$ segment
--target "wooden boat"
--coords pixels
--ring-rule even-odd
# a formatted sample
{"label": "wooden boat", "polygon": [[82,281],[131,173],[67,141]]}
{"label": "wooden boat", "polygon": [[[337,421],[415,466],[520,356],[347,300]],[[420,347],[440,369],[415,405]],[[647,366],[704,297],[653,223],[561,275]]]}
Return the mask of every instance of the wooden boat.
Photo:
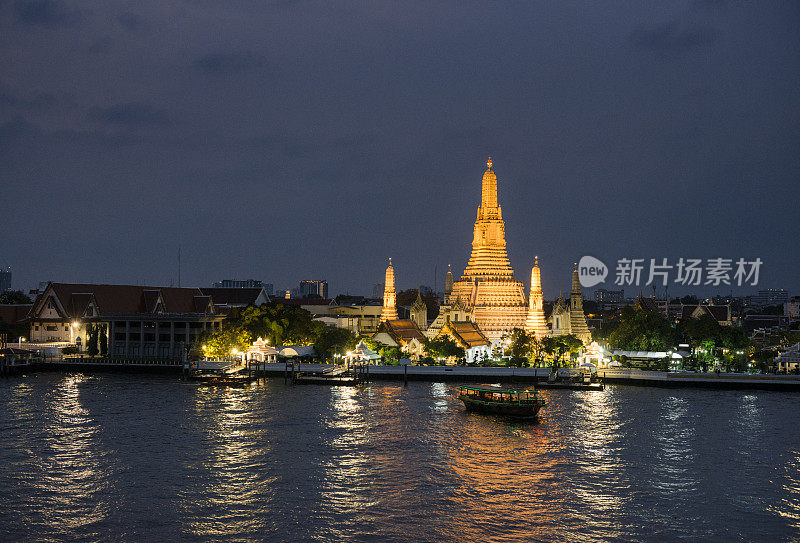
{"label": "wooden boat", "polygon": [[517,417],[536,417],[541,407],[545,405],[545,400],[538,397],[536,391],[491,385],[464,385],[459,387],[458,398],[463,401],[467,410]]}
{"label": "wooden boat", "polygon": [[206,381],[209,385],[222,386],[227,386],[242,387],[247,385],[251,380],[247,377],[219,376]]}

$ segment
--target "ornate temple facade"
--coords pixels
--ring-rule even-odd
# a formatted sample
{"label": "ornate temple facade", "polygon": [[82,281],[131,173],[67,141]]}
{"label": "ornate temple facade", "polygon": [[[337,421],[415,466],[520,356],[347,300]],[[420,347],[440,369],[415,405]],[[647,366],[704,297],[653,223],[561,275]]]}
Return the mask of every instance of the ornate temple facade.
{"label": "ornate temple facade", "polygon": [[410,310],[410,319],[416,323],[420,329],[424,331],[428,326],[427,307],[421,296],[421,287],[418,291],[418,295]]}
{"label": "ornate temple facade", "polygon": [[567,304],[561,294],[555,304],[551,315],[552,327],[552,335],[556,336],[569,334],[573,334],[587,346],[591,341],[591,334],[589,330],[583,309],[583,303],[582,292],[576,264],[573,270],[572,275],[572,286],[569,304]]}
{"label": "ornate temple facade", "polygon": [[591,341],[591,338],[583,308],[583,299],[577,264],[575,263],[572,275],[572,286],[570,300],[570,327],[571,333],[577,337],[587,346]]}
{"label": "ornate temple facade", "polygon": [[493,343],[499,341],[504,334],[516,328],[524,328],[528,311],[523,283],[516,280],[507,255],[504,223],[497,195],[497,178],[492,168],[491,157],[487,162],[487,169],[483,175],[481,201],[475,221],[471,255],[464,273],[460,279],[452,282],[452,288],[447,280],[443,312],[446,316],[450,307],[462,304],[466,310],[468,320],[472,320]]}

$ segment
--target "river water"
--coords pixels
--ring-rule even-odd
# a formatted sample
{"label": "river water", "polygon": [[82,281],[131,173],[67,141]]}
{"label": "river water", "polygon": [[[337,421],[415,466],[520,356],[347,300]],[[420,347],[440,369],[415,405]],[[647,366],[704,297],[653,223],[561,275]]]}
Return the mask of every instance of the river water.
{"label": "river water", "polygon": [[132,375],[42,373],[0,380],[0,541],[645,541],[776,541],[800,539],[800,394],[608,386],[604,392],[548,391],[539,423],[523,423],[465,412],[450,383],[374,383],[362,388],[283,385],[283,379],[266,380],[245,389],[214,388],[169,377]]}

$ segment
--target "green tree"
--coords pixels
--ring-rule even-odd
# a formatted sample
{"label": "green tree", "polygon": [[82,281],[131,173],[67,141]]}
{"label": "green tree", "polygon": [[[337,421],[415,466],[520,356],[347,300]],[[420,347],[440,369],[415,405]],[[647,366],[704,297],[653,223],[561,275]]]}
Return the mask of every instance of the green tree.
{"label": "green tree", "polygon": [[556,367],[566,362],[565,355],[569,353],[577,353],[583,346],[582,341],[572,334],[565,335],[546,337],[542,339],[542,350],[550,356],[553,362],[553,366]]}
{"label": "green tree", "polygon": [[106,328],[101,331],[99,338],[99,350],[101,356],[106,356],[108,351],[108,336],[107,338],[108,329]]}
{"label": "green tree", "polygon": [[87,337],[86,351],[88,355],[92,356],[96,356],[99,352],[98,339],[99,331],[97,326],[93,324],[88,324]]}
{"label": "green tree", "polygon": [[431,339],[425,341],[425,349],[429,355],[435,358],[456,359],[465,358],[465,350],[461,347],[457,345],[453,339],[447,336],[441,336],[437,338]]}
{"label": "green tree", "polygon": [[521,367],[527,363],[527,358],[531,352],[533,342],[535,342],[535,336],[529,334],[520,328],[514,328],[511,332],[503,337],[510,342],[506,351],[510,356],[509,365]]}
{"label": "green tree", "polygon": [[240,351],[244,351],[251,345],[254,338],[251,333],[239,325],[229,324],[230,325],[207,332],[200,337],[199,345],[206,356],[219,357],[229,357],[234,350]]}
{"label": "green tree", "polygon": [[226,322],[240,327],[254,337],[260,337],[269,340],[270,344],[279,347],[289,344],[310,345],[314,343],[324,327],[322,323],[314,320],[309,312],[297,306],[285,304],[278,302],[264,304],[258,307],[248,307],[236,312],[228,318]]}
{"label": "green tree", "polygon": [[357,343],[357,338],[353,333],[346,329],[325,327],[319,333],[314,343],[315,352],[323,359],[329,359],[335,354],[343,354],[350,350],[354,349]]}
{"label": "green tree", "polygon": [[635,309],[629,305],[623,309],[619,320],[619,324],[614,331],[609,334],[608,339],[609,344],[620,349],[638,351],[666,351],[672,348],[676,342],[676,333],[664,315],[657,310]]}
{"label": "green tree", "polygon": [[9,290],[4,292],[0,293],[0,304],[17,304],[15,305],[31,304],[33,303],[31,299],[20,290]]}

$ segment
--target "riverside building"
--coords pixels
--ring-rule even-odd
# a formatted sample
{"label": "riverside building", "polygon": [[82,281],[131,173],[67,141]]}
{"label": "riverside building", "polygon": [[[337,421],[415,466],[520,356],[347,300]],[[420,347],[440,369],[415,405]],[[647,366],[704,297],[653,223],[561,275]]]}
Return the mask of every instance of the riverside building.
{"label": "riverside building", "polygon": [[31,342],[59,342],[80,344],[85,350],[89,329],[96,328],[107,346],[107,354],[116,357],[175,359],[182,358],[186,348],[195,344],[202,333],[221,326],[224,316],[216,311],[212,297],[195,288],[86,284],[50,283],[37,297],[29,313]]}

